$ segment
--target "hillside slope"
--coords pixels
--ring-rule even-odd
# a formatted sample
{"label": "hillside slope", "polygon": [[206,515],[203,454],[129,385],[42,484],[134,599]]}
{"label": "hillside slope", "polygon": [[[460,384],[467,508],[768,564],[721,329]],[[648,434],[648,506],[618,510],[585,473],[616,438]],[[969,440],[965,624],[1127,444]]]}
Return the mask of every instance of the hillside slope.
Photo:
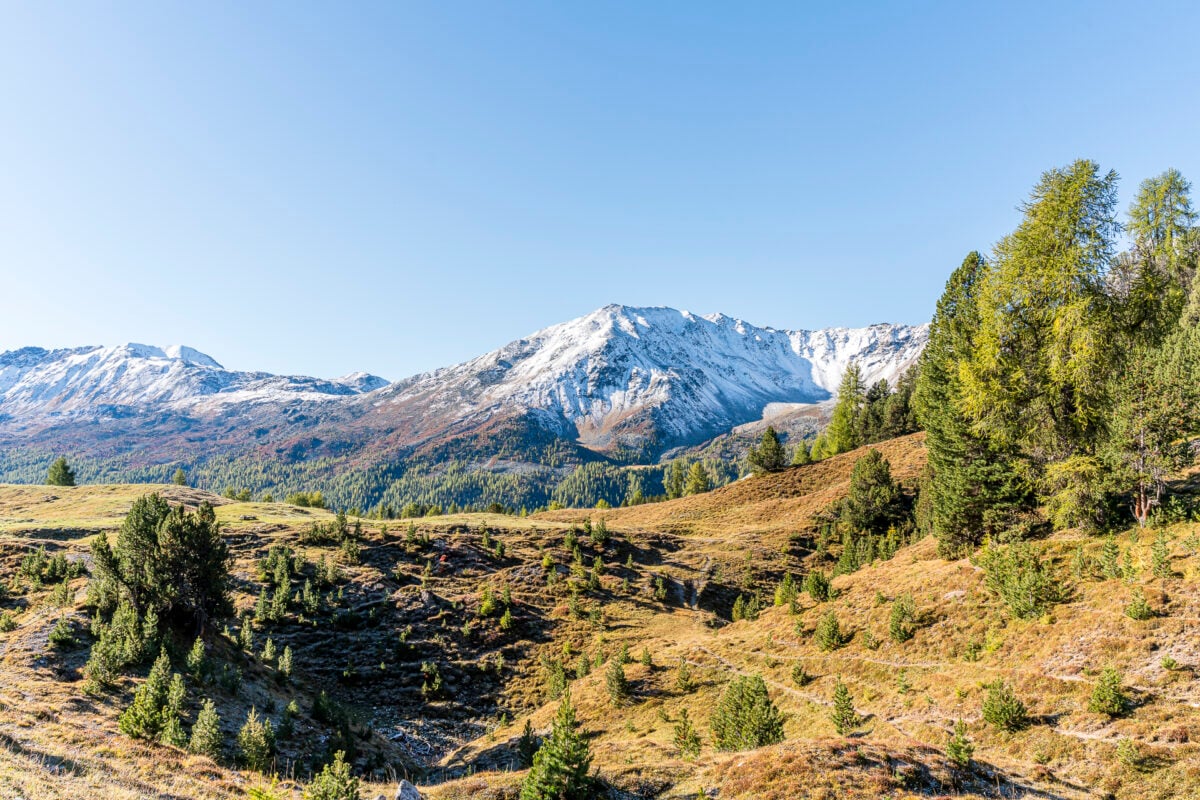
{"label": "hillside slope", "polygon": [[[66,610],[79,644],[56,650],[46,640],[60,613],[52,585],[36,586],[19,576],[21,558],[37,547],[83,559],[92,530],[116,530],[126,507],[144,491],[176,492],[176,502],[207,499],[193,490],[156,486],[0,487],[0,569],[11,589],[1,604],[16,626],[0,634],[0,791],[22,796],[235,798],[264,779],[232,768],[232,737],[251,703],[277,721],[286,702],[297,700],[296,734],[280,743],[279,768],[304,779],[334,732],[313,705],[321,689],[353,714],[356,768],[372,780],[362,796],[394,792],[394,779],[407,773],[432,798],[513,797],[522,776],[516,746],[526,720],[545,734],[556,707],[546,665],[563,663],[599,775],[621,797],[816,798],[940,797],[1185,798],[1200,794],[1200,646],[1200,525],[1183,524],[1164,529],[1172,578],[1155,578],[1149,571],[1156,532],[1117,536],[1129,579],[1105,581],[1089,570],[1075,575],[1076,550],[1096,561],[1105,542],[1068,531],[1034,544],[1070,592],[1039,619],[1015,620],[971,560],[941,560],[931,539],[914,542],[891,557],[832,580],[837,596],[822,602],[802,593],[795,609],[768,606],[756,620],[728,621],[737,594],[771,597],[783,574],[831,569],[837,552],[817,553],[804,532],[812,515],[843,494],[859,451],[670,503],[610,511],[566,510],[534,518],[462,514],[387,524],[365,522],[354,558],[332,541],[312,540],[310,526],[335,522],[329,512],[272,504],[223,503],[217,510],[236,558],[237,606],[251,612],[265,583],[257,565],[272,545],[286,545],[308,565],[335,560],[342,574],[311,616],[294,604],[278,622],[255,623],[253,654],[216,631],[210,643],[214,660],[242,670],[242,688],[231,694],[218,684],[189,684],[187,723],[204,695],[217,700],[230,744],[223,763],[134,742],[116,731],[116,718],[145,673],[135,671],[113,694],[82,696],[80,669],[87,653],[86,577],[73,578]],[[738,754],[714,749],[710,716],[725,686],[738,674],[760,674],[783,715],[784,742]],[[1007,734],[980,719],[987,685],[1006,681],[1029,709],[1030,726]],[[1087,704],[1103,667],[1117,668],[1132,707],[1116,718],[1090,712]],[[924,464],[921,436],[881,444],[897,476],[910,483]],[[837,736],[828,715],[837,679],[845,682],[862,722],[849,737]],[[608,662],[624,649],[633,657],[624,670],[633,692],[628,702],[614,706],[605,685]],[[944,753],[950,730],[960,718],[975,749],[970,770],[954,769]],[[294,679],[281,682],[261,649],[267,636],[297,653]],[[681,758],[672,733],[685,709],[699,732],[702,751],[692,760]],[[896,642],[889,634],[893,607],[908,595],[916,611],[911,639]],[[833,650],[819,648],[812,632],[830,612],[840,621],[843,641]],[[1136,589],[1142,591],[1156,615],[1137,621],[1124,613]],[[503,607],[507,588],[512,626],[481,610],[488,593]],[[444,684],[426,692],[425,663],[436,664]],[[582,527],[606,519],[608,539],[590,539]],[[679,663],[690,665],[695,686],[679,687]],[[603,566],[592,589],[585,586],[596,558]],[[282,784],[279,797],[300,797],[296,785]]]}

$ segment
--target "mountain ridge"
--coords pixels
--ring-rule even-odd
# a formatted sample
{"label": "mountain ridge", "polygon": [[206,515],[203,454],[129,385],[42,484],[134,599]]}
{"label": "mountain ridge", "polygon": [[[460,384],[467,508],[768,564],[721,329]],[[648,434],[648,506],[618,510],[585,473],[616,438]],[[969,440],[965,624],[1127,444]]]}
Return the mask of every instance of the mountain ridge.
{"label": "mountain ridge", "polygon": [[88,452],[102,441],[108,446],[145,444],[148,458],[174,457],[186,447],[193,457],[220,449],[264,447],[293,459],[358,450],[381,462],[418,453],[440,458],[447,453],[485,455],[503,445],[507,454],[538,460],[524,450],[560,443],[602,455],[629,451],[649,459],[671,447],[692,445],[758,419],[771,404],[817,404],[832,399],[846,365],[856,360],[867,383],[887,378],[893,384],[923,349],[929,326],[878,324],[862,328],[787,330],[759,326],[722,314],[699,315],[666,307],[636,307],[610,304],[583,316],[552,325],[475,358],[393,382],[359,371],[332,380],[226,369],[215,359],[192,347],[132,344],[58,349],[26,348],[0,353],[0,439],[26,444],[60,442]]}

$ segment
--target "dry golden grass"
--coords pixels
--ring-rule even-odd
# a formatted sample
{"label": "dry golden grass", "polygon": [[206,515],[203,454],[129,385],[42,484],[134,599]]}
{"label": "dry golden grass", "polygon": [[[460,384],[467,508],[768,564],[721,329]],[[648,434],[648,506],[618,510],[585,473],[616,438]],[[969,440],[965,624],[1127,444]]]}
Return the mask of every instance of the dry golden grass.
{"label": "dry golden grass", "polygon": [[[452,655],[464,668],[503,649],[511,668],[496,702],[510,711],[506,724],[469,738],[438,759],[422,791],[436,800],[516,797],[522,773],[513,769],[513,748],[527,717],[538,732],[548,730],[557,704],[544,698],[538,655],[614,653],[624,643],[636,660],[626,667],[635,702],[614,708],[605,690],[603,666],[571,686],[598,773],[630,795],[693,799],[700,790],[725,798],[1012,797],[1078,799],[1108,795],[1121,800],[1200,797],[1200,525],[1171,527],[1174,579],[1149,579],[1151,533],[1118,538],[1142,569],[1138,581],[1161,616],[1140,623],[1123,615],[1133,587],[1124,581],[1069,580],[1071,556],[1078,545],[1096,554],[1101,541],[1066,531],[1039,543],[1073,585],[1069,599],[1041,620],[1013,621],[984,585],[982,572],[968,560],[942,561],[932,540],[917,541],[891,559],[834,580],[837,598],[819,605],[802,596],[800,614],[769,607],[757,621],[726,624],[711,611],[725,612],[730,594],[756,588],[766,596],[784,569],[800,574],[809,555],[788,539],[844,491],[859,452],[670,503],[606,511],[564,510],[527,519],[469,514],[415,521],[434,536],[453,568],[428,577],[427,590],[471,615],[483,584],[511,587],[528,621],[518,641],[489,633]],[[13,632],[0,635],[0,796],[133,798],[158,793],[184,798],[239,798],[257,778],[167,749],[138,746],[115,732],[116,701],[86,701],[45,656],[44,639],[55,613],[36,597]],[[569,616],[565,594],[546,591],[539,563],[544,551],[565,567],[562,533],[575,521],[603,516],[616,537],[604,552],[604,626]],[[760,673],[785,717],[785,743],[747,753],[714,751],[708,718],[726,684],[737,673]],[[10,560],[45,530],[87,530],[79,518],[113,530],[128,503],[148,487],[80,489],[68,509],[71,524],[56,529],[53,513],[35,511],[44,487],[1,487],[0,514],[21,533],[9,541]],[[241,576],[274,541],[295,544],[299,531],[327,513],[283,506],[227,503],[218,512],[228,522]],[[396,606],[411,605],[421,589],[414,578],[394,589],[388,580],[401,521],[386,540],[376,523],[367,523],[363,564],[346,568],[354,586],[385,588]],[[1034,724],[1015,734],[997,733],[979,716],[985,685],[1000,678],[1010,683],[1029,707]],[[1136,706],[1126,716],[1110,720],[1085,710],[1098,671],[1109,664],[1121,670]],[[836,737],[828,712],[836,678],[847,683],[864,723],[853,737]],[[880,445],[899,479],[911,485],[924,463],[923,439],[915,436]],[[924,620],[913,639],[899,645],[887,637],[891,601],[910,593]],[[975,745],[975,770],[956,775],[943,755],[948,732],[962,718]],[[832,608],[851,640],[830,654],[816,649],[810,634],[820,616]],[[686,708],[701,735],[703,750],[695,762],[682,760],[672,744],[674,723]],[[509,552],[503,564],[481,558],[477,531],[484,525],[497,529]],[[674,577],[677,590],[666,605],[651,598],[652,581],[659,574]],[[686,695],[675,687],[679,660],[691,664],[698,686]],[[432,710],[472,700],[473,680]],[[1134,743],[1138,763],[1120,761],[1116,748],[1124,740]],[[800,687],[790,677],[799,662],[814,679]],[[366,785],[363,797],[395,791],[390,783]],[[52,544],[80,550],[85,540],[60,536]],[[653,654],[652,668],[636,662],[643,646]],[[441,610],[448,632],[463,620]],[[627,552],[635,555],[632,576],[622,566]],[[243,592],[237,604],[246,609],[254,598]],[[313,560],[324,548],[300,547]],[[1162,667],[1168,655],[1181,669]],[[880,644],[867,647],[868,630]]]}

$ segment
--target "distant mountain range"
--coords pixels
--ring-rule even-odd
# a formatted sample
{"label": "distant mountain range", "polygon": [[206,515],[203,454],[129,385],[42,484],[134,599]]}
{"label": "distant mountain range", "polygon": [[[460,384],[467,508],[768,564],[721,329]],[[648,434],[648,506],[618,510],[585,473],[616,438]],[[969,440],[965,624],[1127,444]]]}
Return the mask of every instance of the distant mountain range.
{"label": "distant mountain range", "polygon": [[919,356],[927,337],[927,326],[880,324],[858,329],[782,330],[756,326],[722,315],[701,316],[668,308],[638,308],[610,305],[577,319],[544,329],[470,361],[391,383],[371,374],[353,373],[333,380],[226,370],[216,360],[192,348],[130,345],[52,350],[31,347],[0,353],[0,444],[101,457],[121,456],[138,463],[193,462],[215,454],[257,455],[295,462],[325,455],[378,464],[408,457],[544,462],[550,453],[572,460],[617,457],[623,460],[651,460],[671,448],[699,444],[788,404],[816,404],[832,398],[847,363],[857,360],[867,381],[894,380]]}

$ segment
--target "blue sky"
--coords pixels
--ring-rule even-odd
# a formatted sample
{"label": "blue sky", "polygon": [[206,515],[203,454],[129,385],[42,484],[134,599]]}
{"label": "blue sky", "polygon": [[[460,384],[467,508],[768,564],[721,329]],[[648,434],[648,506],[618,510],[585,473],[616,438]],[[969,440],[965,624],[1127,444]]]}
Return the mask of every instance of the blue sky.
{"label": "blue sky", "polygon": [[719,311],[778,328],[926,321],[946,277],[970,248],[986,248],[1016,224],[1016,208],[1042,170],[1085,156],[1121,173],[1124,205],[1141,179],[1171,166],[1200,177],[1199,12],[1193,3],[1043,3],[164,3],[5,3],[0,15],[0,348],[130,342],[190,344],[232,367],[330,376],[361,368],[393,379],[477,355],[524,334],[611,302]]}

